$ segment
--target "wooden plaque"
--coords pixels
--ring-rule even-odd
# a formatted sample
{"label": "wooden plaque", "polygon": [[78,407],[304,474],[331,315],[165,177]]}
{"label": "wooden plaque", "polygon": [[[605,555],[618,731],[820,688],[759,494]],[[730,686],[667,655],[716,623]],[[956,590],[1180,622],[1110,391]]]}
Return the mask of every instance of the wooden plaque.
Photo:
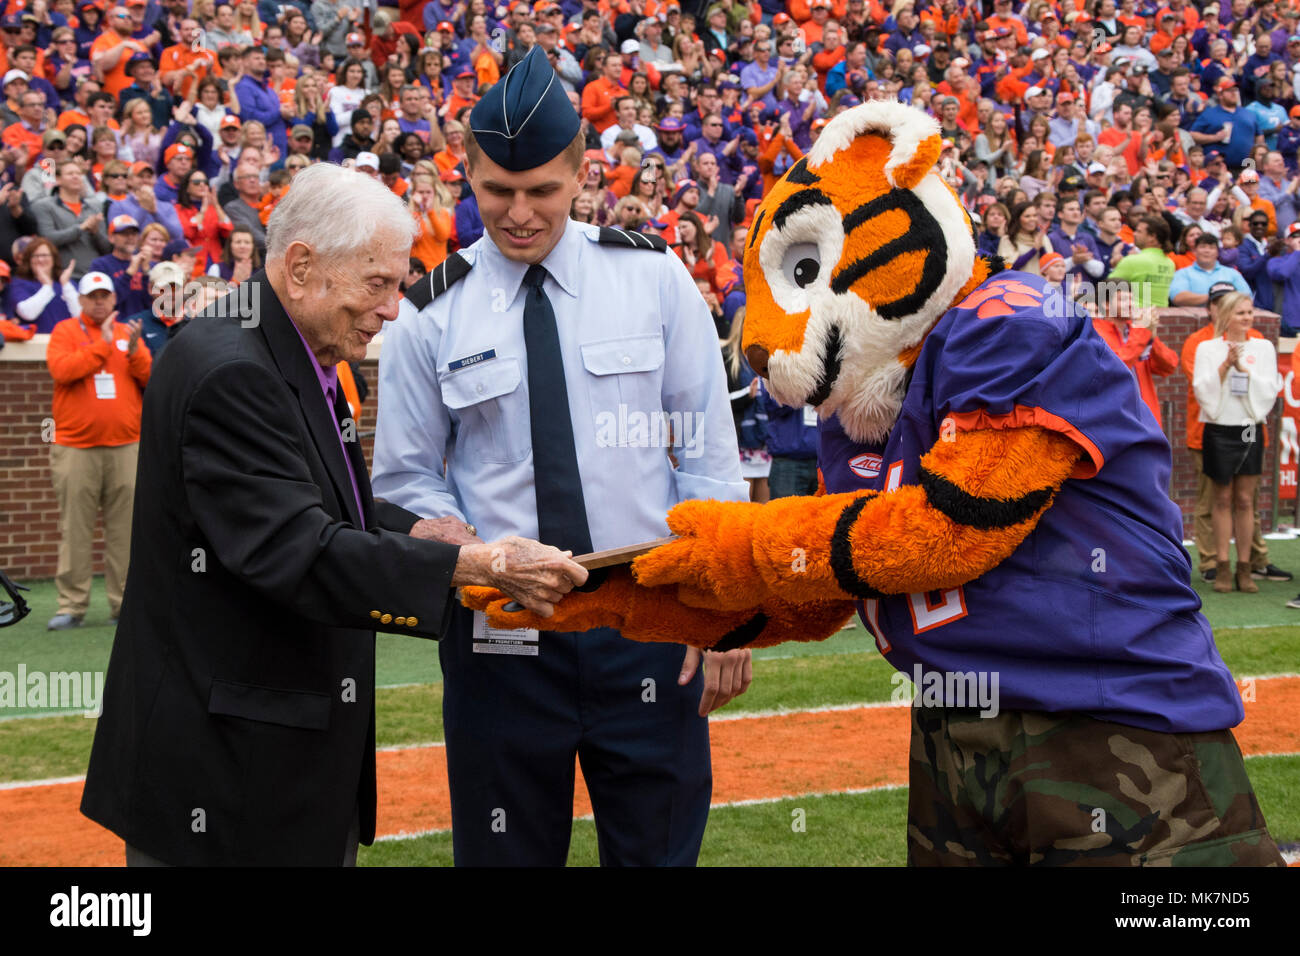
{"label": "wooden plaque", "polygon": [[665,544],[676,540],[676,536],[670,536],[646,542],[575,556],[572,560],[587,569],[591,570],[629,563],[637,557]]}

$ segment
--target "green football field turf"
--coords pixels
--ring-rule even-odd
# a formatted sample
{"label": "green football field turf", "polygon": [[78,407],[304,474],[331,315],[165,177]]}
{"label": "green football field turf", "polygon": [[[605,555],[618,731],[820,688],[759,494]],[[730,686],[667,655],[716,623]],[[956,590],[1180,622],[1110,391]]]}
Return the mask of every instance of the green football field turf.
{"label": "green football field turf", "polygon": [[[799,797],[784,801],[715,809],[711,815],[700,862],[713,865],[902,864],[906,790]],[[888,700],[893,689],[890,669],[860,624],[822,643],[782,646],[755,652],[755,680],[749,692],[724,709],[729,715]],[[1300,583],[1260,583],[1260,595],[1217,594],[1197,579],[1196,584],[1226,663],[1237,677],[1300,672],[1300,612],[1283,606],[1300,588]],[[380,635],[377,658],[377,722],[380,747],[441,741],[441,679],[435,642]],[[0,671],[16,672],[20,663],[30,672],[104,670],[113,637],[103,605],[102,580],[97,579],[86,627],[56,634],[43,630],[56,605],[52,581],[35,582],[28,598],[34,611],[22,624],[0,631]],[[0,709],[0,782],[75,776],[84,773],[95,721],[86,717]],[[1280,842],[1300,841],[1300,756],[1251,757],[1249,768],[1273,833]],[[385,841],[362,853],[363,865],[437,865],[451,862],[451,835],[440,833],[412,839]],[[575,821],[570,863],[584,865],[598,862],[594,825],[590,820]],[[1300,541],[1271,542],[1273,562],[1300,571]],[[791,828],[793,810],[805,810],[803,831]]]}

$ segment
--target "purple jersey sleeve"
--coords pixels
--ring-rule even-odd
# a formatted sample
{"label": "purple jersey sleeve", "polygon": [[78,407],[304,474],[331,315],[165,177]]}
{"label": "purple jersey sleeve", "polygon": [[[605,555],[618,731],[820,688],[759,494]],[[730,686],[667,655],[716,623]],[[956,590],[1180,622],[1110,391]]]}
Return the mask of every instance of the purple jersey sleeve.
{"label": "purple jersey sleeve", "polygon": [[1136,381],[1095,331],[1086,316],[1038,277],[1019,273],[1001,273],[964,299],[934,330],[946,336],[942,349],[932,354],[930,373],[936,419],[951,418],[959,429],[1042,426],[1069,436],[1088,454],[1074,477],[1092,477],[1113,454],[1158,429],[1144,412]]}

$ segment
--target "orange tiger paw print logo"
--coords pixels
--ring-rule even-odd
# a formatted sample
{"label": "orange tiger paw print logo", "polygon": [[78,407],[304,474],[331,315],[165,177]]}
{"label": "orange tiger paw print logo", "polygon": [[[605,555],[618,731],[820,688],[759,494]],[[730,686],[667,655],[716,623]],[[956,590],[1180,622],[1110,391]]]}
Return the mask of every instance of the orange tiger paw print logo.
{"label": "orange tiger paw print logo", "polygon": [[984,319],[1011,314],[1015,307],[1032,307],[1040,305],[1043,300],[1043,293],[1015,279],[995,279],[989,284],[973,292],[958,304],[957,308],[966,309],[976,309],[977,318]]}

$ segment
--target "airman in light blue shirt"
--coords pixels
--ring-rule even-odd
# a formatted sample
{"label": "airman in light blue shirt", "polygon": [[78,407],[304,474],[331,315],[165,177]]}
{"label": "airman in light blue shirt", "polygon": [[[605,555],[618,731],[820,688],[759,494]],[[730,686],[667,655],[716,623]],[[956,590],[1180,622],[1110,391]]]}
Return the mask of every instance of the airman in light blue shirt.
{"label": "airman in light blue shirt", "polygon": [[[554,310],[562,348],[574,436],[593,548],[603,550],[665,536],[667,510],[692,498],[747,500],[715,328],[708,309],[684,265],[672,254],[601,244],[599,228],[570,220],[563,236],[542,262],[548,273],[544,288]],[[468,274],[418,313],[409,301],[386,331],[380,365],[380,402],[374,454],[374,493],[427,517],[457,516],[474,525],[486,541],[513,534],[536,539],[538,530],[531,450],[522,282],[527,265],[507,259],[486,234],[461,255],[472,265]]]}

